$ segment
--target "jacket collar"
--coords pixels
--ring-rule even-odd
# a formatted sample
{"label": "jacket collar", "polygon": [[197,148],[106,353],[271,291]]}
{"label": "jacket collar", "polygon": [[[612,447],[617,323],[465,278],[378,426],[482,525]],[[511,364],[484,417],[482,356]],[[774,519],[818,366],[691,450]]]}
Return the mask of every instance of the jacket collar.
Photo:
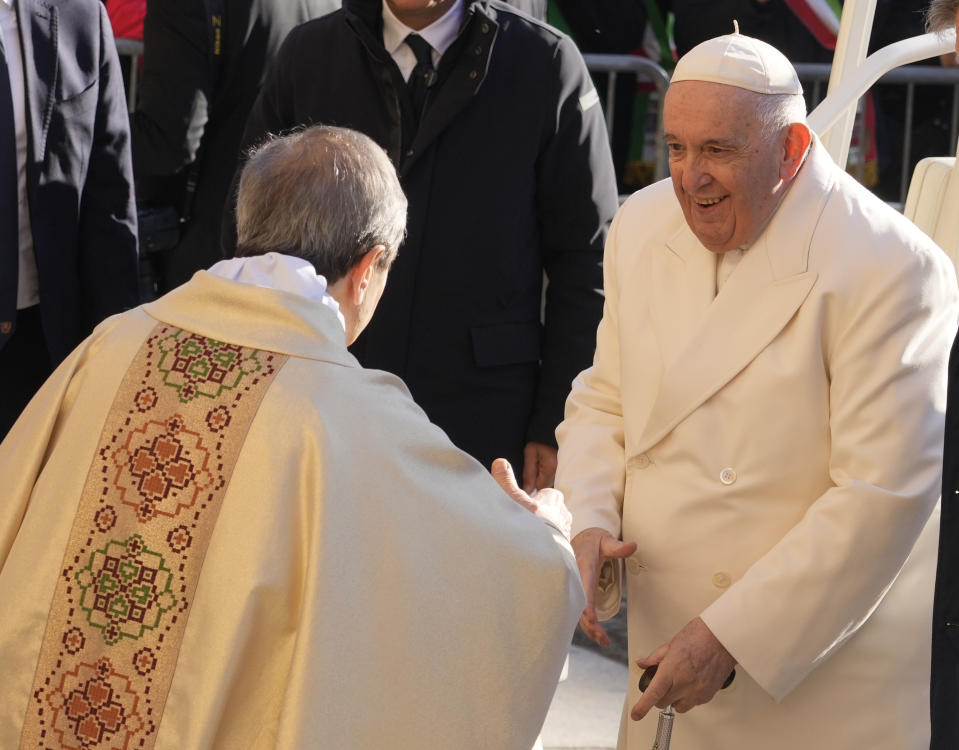
{"label": "jacket collar", "polygon": [[334,311],[320,302],[292,293],[245,284],[221,278],[201,270],[188,282],[155,301],[142,306],[146,313],[160,321],[213,339],[292,356],[326,361],[349,367],[359,367],[358,361],[347,351],[343,328]]}
{"label": "jacket collar", "polygon": [[659,442],[693,411],[742,371],[782,330],[808,295],[819,274],[808,269],[809,246],[834,184],[837,168],[815,137],[810,152],[791,189],[762,234],[744,256],[739,267],[715,297],[715,258],[701,245],[686,224],[668,240],[653,266],[657,282],[650,285],[651,316],[662,346],[664,371],[659,392],[652,406],[635,450],[641,453]]}

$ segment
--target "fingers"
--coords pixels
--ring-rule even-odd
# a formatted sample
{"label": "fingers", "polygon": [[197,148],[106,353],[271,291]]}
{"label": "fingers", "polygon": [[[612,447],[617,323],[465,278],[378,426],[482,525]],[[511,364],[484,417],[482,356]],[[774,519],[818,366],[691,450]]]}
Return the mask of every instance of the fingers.
{"label": "fingers", "polygon": [[600,541],[599,549],[600,553],[603,557],[614,558],[623,558],[628,557],[636,551],[638,545],[634,542],[622,542],[607,534]]}
{"label": "fingers", "polygon": [[557,465],[557,448],[536,442],[529,442],[524,447],[523,488],[531,494],[534,490],[553,487]]}
{"label": "fingers", "polygon": [[539,458],[537,476],[536,480],[538,488],[552,487],[555,482],[555,476],[557,468],[557,450],[549,446],[539,446]]}
{"label": "fingers", "polygon": [[513,500],[522,504],[528,504],[530,498],[518,485],[511,465],[505,458],[498,458],[494,460],[491,469],[491,474],[500,486]]}
{"label": "fingers", "polygon": [[510,498],[530,511],[535,513],[537,510],[537,504],[531,500],[529,496],[518,486],[511,464],[505,458],[498,458],[494,460],[491,469],[491,474],[500,486],[510,497]]}
{"label": "fingers", "polygon": [[586,635],[594,642],[602,646],[608,646],[612,643],[605,630],[599,623],[596,617],[594,606],[588,605],[581,616],[579,622],[581,628]]}
{"label": "fingers", "polygon": [[669,648],[669,644],[663,644],[646,657],[647,658],[637,660],[636,664],[641,668],[646,669],[652,666],[660,664],[664,658]]}
{"label": "fingers", "polygon": [[668,673],[658,671],[646,690],[631,710],[630,715],[633,720],[641,720],[654,707],[664,708],[670,703],[666,699],[672,687],[672,683]]}
{"label": "fingers", "polygon": [[532,493],[535,489],[545,486],[537,483],[539,470],[539,464],[537,452],[535,444],[527,443],[524,448],[523,485],[523,489],[528,493]]}

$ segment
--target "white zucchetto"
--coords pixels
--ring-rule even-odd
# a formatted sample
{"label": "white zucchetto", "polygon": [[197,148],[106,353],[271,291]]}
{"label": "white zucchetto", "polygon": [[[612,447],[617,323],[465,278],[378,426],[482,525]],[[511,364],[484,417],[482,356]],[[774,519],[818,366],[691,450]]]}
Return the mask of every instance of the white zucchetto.
{"label": "white zucchetto", "polygon": [[685,54],[678,62],[671,79],[672,83],[689,80],[720,83],[764,94],[802,94],[803,90],[795,70],[789,60],[774,47],[764,42],[737,32],[704,41]]}

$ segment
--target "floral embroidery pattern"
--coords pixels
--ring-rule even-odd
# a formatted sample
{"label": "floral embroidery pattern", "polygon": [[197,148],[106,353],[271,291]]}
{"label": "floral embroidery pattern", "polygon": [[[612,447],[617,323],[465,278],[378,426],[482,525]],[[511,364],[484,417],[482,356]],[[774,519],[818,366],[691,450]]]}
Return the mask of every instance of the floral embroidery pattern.
{"label": "floral embroidery pattern", "polygon": [[159,514],[173,518],[183,509],[193,506],[198,495],[213,484],[213,478],[207,467],[210,457],[199,434],[184,427],[184,418],[177,414],[162,422],[152,420],[129,432],[123,445],[112,453],[112,461],[117,470],[114,483],[124,504],[136,508],[138,521],[146,523]]}
{"label": "floral embroidery pattern", "polygon": [[155,742],[204,559],[233,468],[260,403],[286,357],[206,338],[159,323],[131,363],[107,416],[77,509],[56,585],[20,744],[21,748],[63,747],[73,750],[151,750]]}
{"label": "floral embroidery pattern", "polygon": [[116,672],[108,658],[102,658],[94,664],[81,663],[73,670],[65,672],[57,688],[48,695],[47,703],[53,712],[52,727],[59,740],[59,746],[71,750],[103,750],[129,747],[131,739],[145,726],[137,710],[140,697],[132,688],[127,677]]}
{"label": "floral embroidery pattern", "polygon": [[147,549],[139,535],[134,535],[124,542],[111,542],[104,548],[93,553],[87,566],[77,572],[75,578],[81,589],[79,605],[87,614],[87,620],[93,626],[103,631],[104,642],[112,646],[123,637],[137,639],[146,631],[157,627],[163,614],[173,608],[177,601],[172,592],[172,573],[164,564],[163,557]]}
{"label": "floral embroidery pattern", "polygon": [[246,375],[259,371],[262,366],[258,358],[259,352],[179,330],[160,340],[158,345],[162,355],[157,366],[164,376],[163,381],[165,385],[175,388],[179,394],[180,401],[186,403],[201,396],[216,399],[226,390],[234,390]]}

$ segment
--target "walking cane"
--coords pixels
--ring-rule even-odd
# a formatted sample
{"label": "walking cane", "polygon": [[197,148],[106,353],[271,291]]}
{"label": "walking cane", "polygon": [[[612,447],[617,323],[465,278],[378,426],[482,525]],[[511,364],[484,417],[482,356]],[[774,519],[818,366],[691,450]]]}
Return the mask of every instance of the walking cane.
{"label": "walking cane", "polygon": [[[651,750],[669,750],[673,725],[675,717],[674,709],[671,704],[660,712],[655,739]],[[644,671],[640,678],[638,686],[641,692],[645,692],[657,670],[658,665],[653,665]],[[733,682],[736,673],[734,668],[720,689],[725,689]]]}

